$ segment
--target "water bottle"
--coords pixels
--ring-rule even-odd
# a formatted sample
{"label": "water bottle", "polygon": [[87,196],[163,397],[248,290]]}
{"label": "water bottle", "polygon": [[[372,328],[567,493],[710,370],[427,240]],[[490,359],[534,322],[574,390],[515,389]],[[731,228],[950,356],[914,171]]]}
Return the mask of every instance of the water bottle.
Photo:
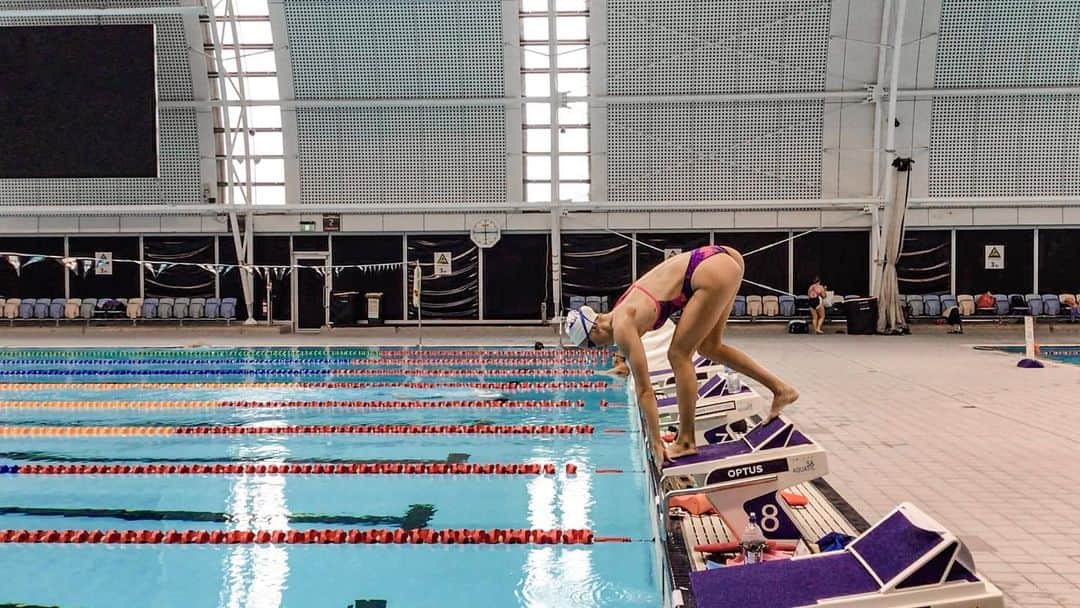
{"label": "water bottle", "polygon": [[766,540],[761,529],[757,523],[756,513],[752,512],[749,515],[749,521],[741,536],[740,543],[744,564],[753,564],[762,562],[766,545]]}
{"label": "water bottle", "polygon": [[725,366],[725,375],[727,383],[727,392],[730,394],[741,392],[741,379],[738,373]]}

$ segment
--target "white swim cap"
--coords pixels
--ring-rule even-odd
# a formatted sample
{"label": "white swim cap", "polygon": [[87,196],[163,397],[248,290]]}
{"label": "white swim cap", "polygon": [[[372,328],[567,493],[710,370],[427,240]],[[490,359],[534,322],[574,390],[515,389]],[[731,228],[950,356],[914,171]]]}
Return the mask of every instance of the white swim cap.
{"label": "white swim cap", "polygon": [[589,334],[592,328],[595,326],[597,314],[594,309],[586,305],[574,310],[572,310],[567,314],[565,327],[567,335],[572,343],[578,347],[593,346],[589,340]]}

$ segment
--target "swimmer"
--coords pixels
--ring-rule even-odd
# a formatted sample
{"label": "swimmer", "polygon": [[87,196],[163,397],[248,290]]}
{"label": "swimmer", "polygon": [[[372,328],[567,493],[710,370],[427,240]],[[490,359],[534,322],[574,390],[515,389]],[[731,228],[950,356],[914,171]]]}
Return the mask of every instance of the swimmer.
{"label": "swimmer", "polygon": [[[773,397],[768,419],[778,416],[784,407],[797,400],[798,392],[743,352],[723,342],[723,333],[744,273],[744,263],[741,255],[731,247],[706,246],[666,259],[638,279],[619,299],[610,313],[598,313],[586,305],[567,314],[566,331],[571,341],[579,347],[616,345],[627,361],[635,382],[638,403],[643,408],[656,464],[696,453],[694,421],[698,385],[692,358],[694,351],[757,381],[773,392]],[[656,398],[649,379],[648,363],[641,336],[647,332],[661,327],[674,312],[682,309],[682,315],[668,349],[668,361],[675,374],[679,416],[679,432],[673,444],[665,449],[661,436]]]}
{"label": "swimmer", "polygon": [[630,375],[630,370],[626,363],[626,358],[617,352],[613,357],[613,367],[600,373],[617,377],[626,377]]}

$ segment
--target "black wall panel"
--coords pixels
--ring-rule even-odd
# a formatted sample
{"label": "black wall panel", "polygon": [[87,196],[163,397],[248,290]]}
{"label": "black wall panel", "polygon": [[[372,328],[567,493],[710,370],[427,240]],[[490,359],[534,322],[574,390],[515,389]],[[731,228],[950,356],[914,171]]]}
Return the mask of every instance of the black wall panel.
{"label": "black wall panel", "polygon": [[482,251],[484,262],[484,318],[499,320],[540,319],[541,302],[546,302],[548,317],[554,316],[554,307],[551,292],[550,236],[545,234],[527,235],[518,234],[512,235],[504,234],[496,245]]}
{"label": "black wall panel", "polygon": [[843,295],[868,295],[870,266],[869,255],[870,231],[822,231],[811,233],[794,240],[794,293],[805,294],[814,277],[819,275],[828,289]]}
{"label": "black wall panel", "polygon": [[[773,288],[786,291],[788,279],[788,251],[786,242],[750,255],[753,250],[785,240],[789,235],[785,232],[764,232],[760,233],[738,232],[715,233],[714,244],[732,246],[744,256],[745,267],[744,278]],[[775,292],[753,285],[744,280],[739,292],[743,295],[779,295]]]}
{"label": "black wall panel", "polygon": [[[424,319],[479,319],[479,250],[467,235],[410,235],[407,240],[409,265],[408,278],[410,289],[412,280],[412,263],[418,261],[421,265],[423,276],[421,295],[422,315]],[[434,268],[434,256],[436,252],[450,252],[452,256],[452,275],[432,278]],[[409,319],[416,319],[416,310],[409,306]]]}
{"label": "black wall panel", "polygon": [[[383,318],[389,320],[404,320],[403,284],[404,278],[401,266],[388,270],[366,271],[358,269],[342,269],[333,279],[333,289],[335,293],[357,291],[360,305],[359,319],[366,318],[366,302],[363,295],[367,292],[382,292]],[[404,255],[401,235],[367,236],[333,235],[333,265],[400,263]]]}
{"label": "black wall panel", "polygon": [[616,301],[632,282],[631,254],[632,250],[630,241],[614,234],[563,234],[562,239],[562,261],[563,307],[568,309],[571,296],[608,296],[608,307],[613,307]]}
{"label": "black wall panel", "polygon": [[[291,320],[291,274],[285,274],[278,278],[264,274],[256,274],[254,281],[255,292],[253,296],[255,309],[254,317],[258,320],[266,321],[265,307],[267,291],[267,281],[271,281],[270,303],[272,307],[273,320],[284,321]],[[255,265],[291,265],[291,245],[289,236],[256,236],[253,244]]]}
{"label": "black wall panel", "polygon": [[[70,298],[138,298],[140,293],[140,275],[143,269],[139,264],[113,262],[111,275],[98,275],[93,266],[84,276],[81,263],[78,272],[71,273],[70,284]],[[111,252],[113,259],[141,260],[138,237],[70,237],[69,242],[69,256],[94,258],[98,252]]]}
{"label": "black wall panel", "polygon": [[1080,293],[1080,277],[1076,270],[1080,265],[1080,230],[1072,229],[1039,229],[1039,293]]}
{"label": "black wall panel", "polygon": [[635,236],[639,242],[637,246],[637,276],[639,277],[663,261],[664,257],[663,253],[647,246],[645,244],[662,249],[680,249],[685,252],[704,245],[708,245],[710,235],[706,233],[639,233]]}
{"label": "black wall panel", "polygon": [[[978,294],[987,291],[1006,294],[1014,293],[1025,294],[1030,293],[1033,287],[1033,230],[957,230],[956,271],[957,289],[960,294]],[[1004,245],[1005,269],[985,269],[985,245]]]}
{"label": "black wall panel", "polygon": [[[64,298],[64,273],[68,271],[58,260],[45,259],[27,266],[22,266],[18,274],[6,260],[0,260],[0,297],[37,298]],[[44,255],[63,255],[63,239],[46,237],[13,237],[0,239],[0,251],[5,252]],[[26,264],[30,258],[23,255],[21,264]]]}
{"label": "black wall panel", "polygon": [[900,293],[905,294],[945,294],[950,292],[951,286],[951,230],[927,230],[917,231],[907,230],[905,234],[902,250],[897,266],[897,271]]}
{"label": "black wall panel", "polygon": [[[213,273],[198,267],[185,265],[168,267],[155,276],[149,269],[144,269],[145,297],[214,297],[216,277]],[[213,263],[215,258],[213,237],[144,237],[144,260],[148,262],[163,263]]]}

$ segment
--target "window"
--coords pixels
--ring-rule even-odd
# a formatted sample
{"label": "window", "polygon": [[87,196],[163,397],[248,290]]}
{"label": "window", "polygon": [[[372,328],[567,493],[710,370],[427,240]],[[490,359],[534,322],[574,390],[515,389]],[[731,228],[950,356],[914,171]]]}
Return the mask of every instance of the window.
{"label": "window", "polygon": [[[246,184],[252,184],[252,204],[276,205],[285,203],[284,170],[281,109],[278,105],[248,105],[243,113],[236,103],[242,101],[239,92],[242,84],[245,100],[271,102],[280,100],[273,40],[267,0],[226,0],[213,3],[216,29],[222,48],[218,49],[225,73],[221,73],[217,63],[211,68],[224,85],[227,108],[217,108],[216,122],[220,133],[216,138],[219,175],[219,200],[228,201],[230,192],[236,204],[246,204]],[[225,160],[231,150],[234,170],[228,172]],[[249,156],[245,157],[245,126]],[[215,98],[221,100],[221,91],[214,89]],[[245,160],[250,160],[250,174]]]}
{"label": "window", "polygon": [[[589,95],[588,27],[589,23],[586,0],[520,0],[523,92],[525,97],[546,99],[526,102],[524,109],[525,186],[526,202],[547,202],[555,200],[587,201],[589,197],[589,109],[587,101],[563,101],[566,97],[583,98]],[[556,40],[550,39],[553,24]],[[553,124],[553,104],[557,107]]]}

